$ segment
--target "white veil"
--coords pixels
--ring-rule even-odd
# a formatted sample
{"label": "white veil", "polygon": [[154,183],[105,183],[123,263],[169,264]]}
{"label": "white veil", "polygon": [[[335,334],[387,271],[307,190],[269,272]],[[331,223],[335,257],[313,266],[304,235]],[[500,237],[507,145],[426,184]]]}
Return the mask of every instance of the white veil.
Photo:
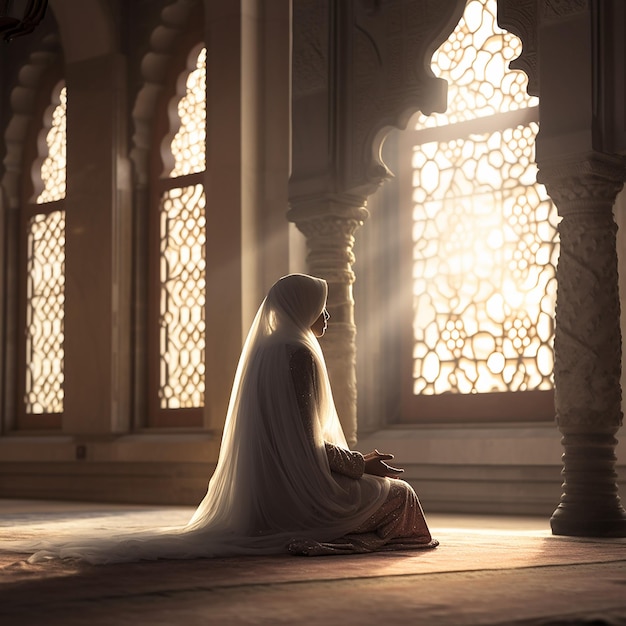
{"label": "white veil", "polygon": [[[144,531],[105,539],[78,540],[41,550],[31,557],[34,561],[48,556],[77,557],[93,562],[114,562],[161,558],[187,558],[244,554],[265,554],[283,552],[292,539],[332,540],[351,532],[368,519],[384,502],[389,490],[389,479],[366,475],[357,481],[331,473],[325,450],[325,442],[348,448],[335,408],[325,364],[319,343],[310,328],[325,307],[328,286],[324,280],[301,274],[290,274],[276,282],[259,308],[242,350],[231,394],[217,466],[208,486],[207,493],[187,526]],[[312,401],[312,428],[307,428],[301,415],[290,367],[290,357],[297,348],[306,348],[312,354],[316,372],[318,402]]]}

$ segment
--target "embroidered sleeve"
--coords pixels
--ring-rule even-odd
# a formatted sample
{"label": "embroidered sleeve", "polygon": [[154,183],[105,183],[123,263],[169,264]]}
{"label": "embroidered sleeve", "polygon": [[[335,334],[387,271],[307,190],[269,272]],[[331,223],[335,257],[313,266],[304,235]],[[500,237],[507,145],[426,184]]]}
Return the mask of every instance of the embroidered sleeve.
{"label": "embroidered sleeve", "polygon": [[[318,400],[317,395],[317,389],[316,370],[312,355],[306,348],[297,348],[290,357],[290,369],[298,404],[300,414],[308,437],[313,442],[313,423],[314,407]],[[364,474],[365,462],[363,456],[360,452],[348,450],[325,441],[325,447],[331,471],[356,479],[360,478]]]}
{"label": "embroidered sleeve", "polygon": [[291,354],[289,363],[290,371],[295,391],[300,414],[307,436],[312,443],[314,439],[313,430],[313,425],[314,405],[317,401],[316,392],[315,370],[312,356],[309,351],[304,348],[298,348]]}
{"label": "embroidered sleeve", "polygon": [[364,456],[359,451],[351,451],[335,445],[325,442],[326,451],[331,470],[349,477],[355,479],[361,478],[364,472],[365,466]]}

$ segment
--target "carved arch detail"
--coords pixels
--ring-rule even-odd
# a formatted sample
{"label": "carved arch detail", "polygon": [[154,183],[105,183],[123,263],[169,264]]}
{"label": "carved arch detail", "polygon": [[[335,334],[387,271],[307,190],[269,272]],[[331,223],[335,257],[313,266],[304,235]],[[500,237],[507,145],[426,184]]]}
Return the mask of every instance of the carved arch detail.
{"label": "carved arch detail", "polygon": [[29,130],[33,117],[38,111],[38,96],[42,83],[46,78],[51,67],[59,62],[61,58],[61,50],[56,35],[49,35],[43,42],[43,47],[38,50],[32,52],[27,62],[21,69],[18,76],[18,81],[11,93],[11,99],[12,115],[5,129],[4,136],[6,151],[4,159],[4,173],[1,183],[5,193],[9,208],[16,209],[20,206],[20,186],[24,163],[24,151]]}
{"label": "carved arch detail", "polygon": [[198,0],[177,0],[164,8],[161,14],[162,23],[153,31],[150,40],[151,48],[141,60],[141,74],[143,78],[143,84],[136,97],[132,113],[134,128],[130,158],[133,162],[139,186],[147,185],[149,173],[149,159],[153,138],[153,122],[160,93],[168,77],[168,73],[178,40],[183,36],[192,11],[198,4]]}
{"label": "carved arch detail", "polygon": [[447,82],[436,77],[429,66],[434,51],[446,40],[461,18],[466,0],[390,0],[383,3],[361,0],[342,4],[348,11],[351,6],[349,41],[348,47],[344,52],[349,78],[345,86],[339,86],[338,93],[347,108],[344,119],[348,122],[342,144],[347,147],[343,166],[344,188],[353,191],[363,187],[368,195],[389,176],[389,171],[380,155],[384,139],[392,128],[404,129],[412,115],[418,110],[426,114],[446,111]]}

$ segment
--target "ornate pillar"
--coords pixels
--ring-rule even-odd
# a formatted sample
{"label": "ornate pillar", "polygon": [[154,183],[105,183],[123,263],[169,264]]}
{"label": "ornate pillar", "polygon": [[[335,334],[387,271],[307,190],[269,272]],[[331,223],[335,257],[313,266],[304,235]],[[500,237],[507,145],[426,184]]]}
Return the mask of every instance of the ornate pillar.
{"label": "ornate pillar", "polygon": [[311,274],[325,279],[329,285],[328,309],[332,319],[325,337],[321,342],[325,353],[330,378],[335,394],[335,404],[349,445],[354,446],[357,440],[356,387],[356,328],[354,320],[354,303],[352,286],[356,278],[352,268],[355,259],[352,251],[355,233],[368,216],[365,206],[365,198],[345,194],[327,198],[316,198],[294,203],[287,216],[307,238],[307,266]]}
{"label": "ornate pillar", "polygon": [[577,536],[626,536],[626,514],[619,501],[615,469],[615,436],[622,422],[620,377],[621,363],[621,337],[615,223],[613,219],[613,203],[626,178],[626,163],[616,121],[623,113],[624,62],[622,49],[623,33],[615,31],[615,24],[624,24],[623,3],[613,0],[598,3],[587,0],[525,2],[525,10],[514,13],[515,0],[499,0],[505,22],[514,21],[525,43],[537,52],[528,58],[528,67],[538,72],[538,80],[533,81],[540,95],[540,129],[536,146],[539,181],[545,184],[563,219],[560,225],[561,250],[557,273],[558,286],[555,331],[555,365],[556,415],[564,449],[563,496],[551,519],[552,533]]}
{"label": "ornate pillar", "polygon": [[563,219],[560,225],[561,250],[557,271],[558,282],[555,339],[555,361],[556,415],[564,449],[563,496],[550,521],[554,534],[581,536],[626,536],[626,512],[620,504],[615,473],[615,436],[622,422],[620,375],[621,371],[621,340],[616,243],[616,226],[611,208],[626,176],[626,163],[623,159],[593,152],[586,159],[573,162],[542,163],[539,180],[545,184]]}
{"label": "ornate pillar", "polygon": [[623,43],[624,5],[619,1],[564,0],[560,2],[525,0],[498,0],[499,24],[521,36],[525,52],[515,65],[528,73],[532,93],[540,96],[540,130],[536,145],[539,181],[545,184],[563,219],[560,225],[561,249],[557,273],[558,284],[555,331],[555,392],[556,416],[564,447],[563,494],[550,522],[554,534],[581,536],[626,536],[626,512],[619,502],[615,468],[615,436],[622,422],[620,377],[621,367],[621,337],[615,224],[612,207],[626,177],[626,154],[623,118],[624,102],[624,66]]}

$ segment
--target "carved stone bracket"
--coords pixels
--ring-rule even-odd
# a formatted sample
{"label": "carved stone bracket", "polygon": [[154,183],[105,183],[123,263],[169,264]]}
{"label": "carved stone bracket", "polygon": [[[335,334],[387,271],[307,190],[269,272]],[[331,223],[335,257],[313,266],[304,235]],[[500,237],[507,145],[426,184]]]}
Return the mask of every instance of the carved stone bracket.
{"label": "carved stone bracket", "polygon": [[617,495],[614,448],[616,443],[614,436],[622,422],[620,377],[621,373],[621,338],[616,243],[616,225],[613,218],[612,206],[626,176],[625,160],[601,154],[584,155],[576,161],[540,164],[539,180],[545,184],[563,219],[559,226],[561,249],[557,273],[558,284],[555,332],[555,377],[557,422],[563,437],[564,484],[561,501],[551,520],[554,534],[589,536],[626,536],[626,515]]}
{"label": "carved stone bracket", "polygon": [[365,189],[365,185],[380,185],[390,174],[381,158],[380,149],[385,137],[392,127],[405,129],[411,116],[417,111],[427,114],[446,111],[447,85],[444,80],[436,77],[430,67],[432,55],[453,31],[465,8],[465,0],[425,0],[409,2],[405,0],[387,0],[383,2],[338,0],[337,6],[349,25],[339,48],[339,60],[344,66],[337,85],[338,107],[343,108],[344,138],[340,147],[340,159],[344,190]]}
{"label": "carved stone bracket", "polygon": [[348,443],[352,446],[356,443],[357,429],[356,400],[357,396],[356,377],[356,327],[354,321],[354,303],[352,287],[355,277],[352,267],[354,260],[353,248],[355,233],[368,216],[364,198],[346,195],[332,197],[324,196],[302,200],[298,203],[293,202],[288,217],[307,238],[307,266],[311,274],[325,279],[329,285],[328,308],[331,318],[326,336],[321,342],[325,354],[332,386],[335,391],[335,403]]}

